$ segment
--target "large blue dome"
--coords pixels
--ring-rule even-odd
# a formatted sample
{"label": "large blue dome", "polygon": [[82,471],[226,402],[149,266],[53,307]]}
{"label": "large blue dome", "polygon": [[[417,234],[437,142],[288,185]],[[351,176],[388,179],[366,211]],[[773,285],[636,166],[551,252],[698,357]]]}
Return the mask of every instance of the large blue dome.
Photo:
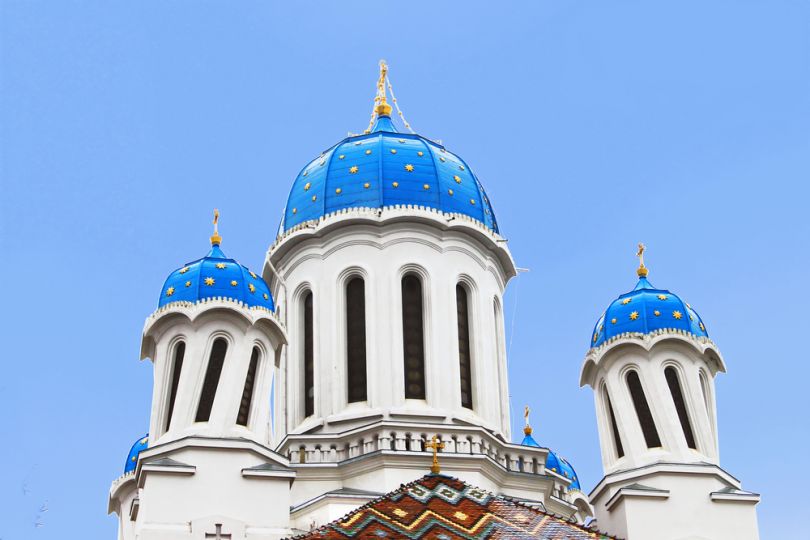
{"label": "large blue dome", "polygon": [[466,215],[482,223],[494,232],[498,231],[497,223],[489,200],[476,176],[460,157],[446,150],[442,145],[415,134],[398,133],[389,115],[380,115],[370,132],[359,136],[350,136],[324,152],[302,169],[294,182],[285,208],[282,231],[286,231],[302,223],[348,208],[380,208],[401,205],[421,206],[436,209],[446,213]]}
{"label": "large blue dome", "polygon": [[639,333],[644,334],[663,329],[683,330],[696,336],[707,337],[706,327],[696,311],[679,297],[667,290],[655,288],[646,278],[646,269],[644,271],[634,289],[620,296],[610,304],[605,312],[596,323],[591,338],[591,347],[597,347],[612,337],[626,333]]}
{"label": "large blue dome", "polygon": [[240,301],[250,307],[259,306],[274,312],[274,302],[268,286],[263,279],[233,259],[227,258],[216,242],[206,256],[188,263],[170,274],[162,289],[158,304],[159,308],[173,302],[185,301],[194,303],[202,299],[220,297]]}

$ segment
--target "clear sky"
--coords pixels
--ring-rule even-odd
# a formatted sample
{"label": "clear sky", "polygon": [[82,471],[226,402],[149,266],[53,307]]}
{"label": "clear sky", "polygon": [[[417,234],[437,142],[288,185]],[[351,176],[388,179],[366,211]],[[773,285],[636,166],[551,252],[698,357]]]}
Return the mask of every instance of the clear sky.
{"label": "clear sky", "polygon": [[109,483],[120,475],[130,444],[147,430],[152,381],[151,364],[139,362],[140,332],[169,271],[207,252],[212,207],[220,208],[224,252],[257,270],[275,234],[289,188],[300,167],[351,131],[360,132],[368,121],[380,57],[388,59],[399,102],[414,128],[464,157],[486,187],[517,264],[531,270],[509,284],[507,314],[514,432],[519,433],[522,405],[532,405],[536,439],[570,459],[588,490],[600,479],[601,469],[591,390],[578,388],[578,374],[594,322],[610,301],[635,285],[635,243],[645,241],[651,282],[679,294],[699,310],[730,369],[716,379],[722,466],[763,497],[759,510],[762,539],[795,538],[795,529],[806,530],[810,398],[808,394],[808,206],[810,171],[810,5],[803,1],[766,1],[288,2],[0,1],[0,203],[3,299],[3,373],[0,383],[4,443],[0,448],[0,539],[114,538],[116,519],[105,515]]}

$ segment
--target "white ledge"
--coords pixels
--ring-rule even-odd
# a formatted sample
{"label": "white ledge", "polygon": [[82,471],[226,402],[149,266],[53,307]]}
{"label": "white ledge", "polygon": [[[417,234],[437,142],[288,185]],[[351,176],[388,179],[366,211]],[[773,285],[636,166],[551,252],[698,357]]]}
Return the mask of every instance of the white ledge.
{"label": "white ledge", "polygon": [[618,490],[606,503],[606,509],[610,511],[626,498],[637,498],[660,499],[668,499],[670,494],[670,490],[663,490],[651,488],[638,488],[626,487]]}

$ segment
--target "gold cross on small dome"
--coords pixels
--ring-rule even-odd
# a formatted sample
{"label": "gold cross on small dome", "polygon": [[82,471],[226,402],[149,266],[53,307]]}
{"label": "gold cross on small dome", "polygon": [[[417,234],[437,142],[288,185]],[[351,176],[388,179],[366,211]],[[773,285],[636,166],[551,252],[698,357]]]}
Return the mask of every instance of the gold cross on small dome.
{"label": "gold cross on small dome", "polygon": [[433,453],[433,461],[431,467],[431,473],[435,474],[439,474],[440,470],[440,467],[438,459],[438,452],[445,448],[445,443],[439,441],[438,437],[435,433],[430,442],[425,444],[425,449],[432,449]]}
{"label": "gold cross on small dome", "polygon": [[644,260],[643,256],[646,249],[646,246],[642,243],[638,243],[638,250],[636,255],[639,259],[639,266],[637,270],[637,274],[640,278],[644,278],[648,275],[648,271],[644,264]]}
{"label": "gold cross on small dome", "polygon": [[210,239],[212,246],[217,246],[221,244],[222,239],[218,232],[218,227],[219,213],[218,209],[214,209],[214,218],[213,220],[214,230],[213,234]]}

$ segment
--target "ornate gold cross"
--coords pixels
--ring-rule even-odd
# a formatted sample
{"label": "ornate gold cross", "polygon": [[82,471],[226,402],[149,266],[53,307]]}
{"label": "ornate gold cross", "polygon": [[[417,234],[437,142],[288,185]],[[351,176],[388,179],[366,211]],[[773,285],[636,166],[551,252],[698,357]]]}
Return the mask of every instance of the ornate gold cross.
{"label": "ornate gold cross", "polygon": [[213,234],[210,239],[212,245],[220,245],[222,240],[222,239],[218,232],[218,227],[219,213],[218,209],[214,209],[214,218],[213,220],[214,230]]}
{"label": "ornate gold cross", "polygon": [[643,243],[639,243],[638,246],[637,256],[639,259],[639,267],[636,274],[640,277],[647,277],[648,271],[644,264],[644,258],[643,258],[646,247]]}
{"label": "ornate gold cross", "polygon": [[425,448],[433,450],[433,460],[431,468],[431,473],[436,474],[440,473],[440,468],[438,458],[438,452],[445,448],[445,443],[439,441],[438,436],[434,434],[430,442],[424,444]]}

